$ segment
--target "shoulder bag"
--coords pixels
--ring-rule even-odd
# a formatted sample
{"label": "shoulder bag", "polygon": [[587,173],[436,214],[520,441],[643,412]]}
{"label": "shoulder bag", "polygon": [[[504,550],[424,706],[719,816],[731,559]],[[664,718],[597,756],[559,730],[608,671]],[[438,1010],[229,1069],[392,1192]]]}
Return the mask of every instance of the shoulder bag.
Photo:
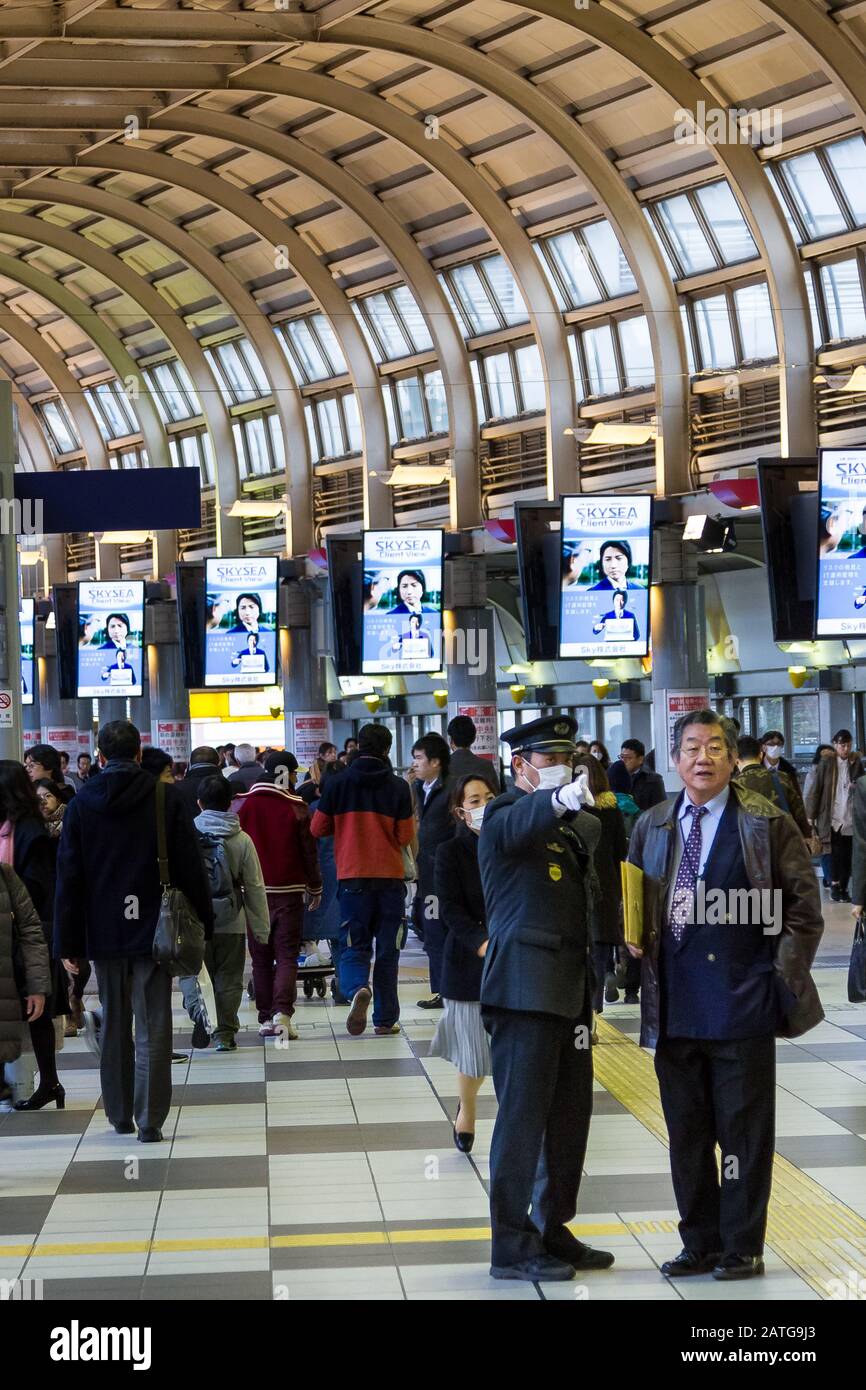
{"label": "shoulder bag", "polygon": [[856,921],[848,974],[847,990],[849,1002],[866,1002],[866,927],[864,927],[864,915],[860,914]]}
{"label": "shoulder bag", "polygon": [[205,937],[203,924],[183,891],[171,886],[166,833],[165,782],[156,781],[156,811],[159,873],[162,892],[160,908],[153,943],[153,957],[159,963],[164,965],[174,977],[197,976],[203,966]]}

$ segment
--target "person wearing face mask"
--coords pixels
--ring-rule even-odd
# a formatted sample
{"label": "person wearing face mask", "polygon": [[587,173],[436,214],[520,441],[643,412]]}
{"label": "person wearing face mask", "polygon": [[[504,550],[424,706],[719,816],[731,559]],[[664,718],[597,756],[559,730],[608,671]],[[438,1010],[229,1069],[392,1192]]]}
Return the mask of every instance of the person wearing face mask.
{"label": "person wearing face mask", "polygon": [[577,1270],[604,1269],[613,1263],[613,1255],[586,1247],[566,1228],[575,1215],[592,1105],[590,927],[594,887],[592,856],[600,834],[599,822],[583,808],[592,803],[585,772],[573,782],[576,720],[563,714],[530,721],[501,735],[511,749],[514,786],[488,807],[478,846],[489,938],[481,986],[482,1019],[490,1037],[493,1079],[499,1106],[490,1155],[492,1278],[524,1280],[571,1280]]}
{"label": "person wearing face mask", "polygon": [[785,742],[783,733],[776,730],[770,730],[764,734],[760,740],[761,748],[761,759],[764,765],[772,772],[782,772],[791,777],[799,791],[799,777],[795,766],[781,755]]}
{"label": "person wearing face mask", "polygon": [[495,798],[487,779],[471,773],[458,779],[449,793],[449,810],[458,827],[455,835],[438,846],[435,859],[435,892],[440,924],[444,931],[440,983],[444,1008],[428,1055],[448,1059],[457,1069],[459,1106],[454,1125],[454,1142],[460,1152],[470,1153],[474,1139],[477,1095],[485,1077],[491,1072],[489,1044],[481,1017],[480,986],[487,945],[486,915],[478,859],[479,837],[486,808]]}

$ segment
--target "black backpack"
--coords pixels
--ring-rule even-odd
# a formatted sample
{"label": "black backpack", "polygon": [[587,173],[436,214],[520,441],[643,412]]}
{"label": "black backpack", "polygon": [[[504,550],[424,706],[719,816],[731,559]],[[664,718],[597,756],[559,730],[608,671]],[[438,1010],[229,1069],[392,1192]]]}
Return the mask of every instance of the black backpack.
{"label": "black backpack", "polygon": [[213,905],[215,931],[230,929],[243,907],[243,895],[240,881],[233,877],[224,839],[199,832],[199,839]]}

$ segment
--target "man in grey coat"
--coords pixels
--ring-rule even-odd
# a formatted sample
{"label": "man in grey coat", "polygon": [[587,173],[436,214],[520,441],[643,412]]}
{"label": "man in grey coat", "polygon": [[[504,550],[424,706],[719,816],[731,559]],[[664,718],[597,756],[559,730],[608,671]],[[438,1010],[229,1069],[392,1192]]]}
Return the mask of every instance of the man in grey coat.
{"label": "man in grey coat", "polygon": [[573,782],[576,722],[568,716],[551,716],[514,728],[501,737],[511,745],[514,788],[488,805],[479,841],[479,864],[484,892],[489,940],[481,989],[482,1017],[490,1035],[493,1079],[499,1106],[490,1155],[492,1247],[491,1275],[498,1279],[571,1280],[576,1270],[609,1268],[614,1256],[582,1245],[566,1227],[575,1215],[592,1105],[591,998],[592,974],[588,959],[593,850],[599,836],[599,821],[580,808],[588,801],[585,778]]}

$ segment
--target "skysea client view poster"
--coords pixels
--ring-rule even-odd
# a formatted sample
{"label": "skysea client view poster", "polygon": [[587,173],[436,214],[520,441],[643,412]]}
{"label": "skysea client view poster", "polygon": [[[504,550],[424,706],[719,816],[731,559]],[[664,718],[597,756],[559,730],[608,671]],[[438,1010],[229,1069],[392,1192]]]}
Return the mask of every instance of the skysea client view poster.
{"label": "skysea client view poster", "polygon": [[143,693],[144,582],[135,580],[81,581],[78,586],[78,670],[77,693],[79,698],[140,697]]}
{"label": "skysea client view poster", "polygon": [[818,569],[816,619],[816,638],[866,636],[866,449],[824,449],[820,451],[817,563]]}
{"label": "skysea client view poster", "polygon": [[439,670],[441,662],[443,537],[440,530],[405,530],[401,531],[369,531],[364,534],[363,623],[363,674],[388,673],[433,672]]}
{"label": "skysea client view poster", "polygon": [[562,560],[559,657],[564,658],[643,656],[649,651],[649,596],[651,541],[651,497],[642,495],[591,496],[563,497],[561,530]]}
{"label": "skysea client view poster", "polygon": [[207,559],[206,571],[205,686],[220,688],[269,686],[277,682],[277,627],[278,605],[276,556],[257,559],[229,558]]}

